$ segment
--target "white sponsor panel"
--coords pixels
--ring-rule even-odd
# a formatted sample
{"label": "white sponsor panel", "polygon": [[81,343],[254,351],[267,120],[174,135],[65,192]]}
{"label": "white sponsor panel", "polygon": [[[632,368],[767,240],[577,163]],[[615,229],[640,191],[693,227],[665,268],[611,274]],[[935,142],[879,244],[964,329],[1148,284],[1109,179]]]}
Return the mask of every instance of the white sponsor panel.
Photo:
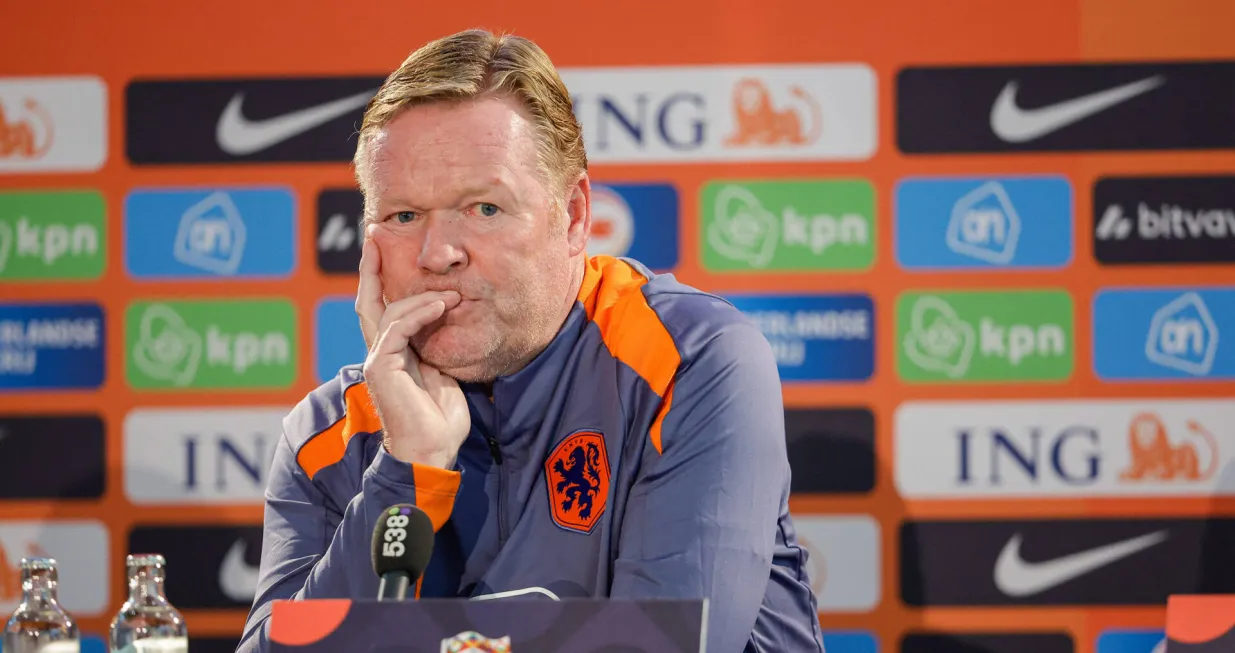
{"label": "white sponsor panel", "polygon": [[100,78],[92,76],[59,77],[18,77],[0,78],[0,174],[55,171],[78,172],[92,172],[102,167],[107,157],[107,93],[105,84]]}
{"label": "white sponsor panel", "polygon": [[793,521],[799,544],[808,551],[807,571],[821,612],[869,612],[879,604],[881,590],[881,540],[879,523],[869,515],[793,515]]}
{"label": "white sponsor panel", "polygon": [[590,163],[645,163],[656,162],[862,160],[872,157],[877,147],[876,77],[869,65],[854,64],[616,68],[567,68],[560,73],[574,101],[574,111],[582,126]]}
{"label": "white sponsor panel", "polygon": [[2,520],[0,524],[0,613],[10,614],[21,601],[21,590],[19,564],[22,557],[51,557],[57,561],[58,587],[58,599],[67,611],[79,617],[103,615],[112,609],[108,602],[110,561],[107,530],[103,524],[93,520],[41,522],[34,521]]}
{"label": "white sponsor panel", "polygon": [[212,504],[223,505],[262,504],[272,458],[282,432],[282,421],[290,409],[274,407],[183,409],[140,409],[129,413],[124,421],[125,491],[131,502],[140,505]]}
{"label": "white sponsor panel", "polygon": [[894,419],[895,480],[900,494],[908,498],[972,498],[978,496],[1022,497],[1065,496],[1072,498],[1112,496],[1187,496],[1235,495],[1235,468],[1230,467],[1235,449],[1235,399],[1162,400],[1140,399],[982,402],[908,402],[898,407]]}

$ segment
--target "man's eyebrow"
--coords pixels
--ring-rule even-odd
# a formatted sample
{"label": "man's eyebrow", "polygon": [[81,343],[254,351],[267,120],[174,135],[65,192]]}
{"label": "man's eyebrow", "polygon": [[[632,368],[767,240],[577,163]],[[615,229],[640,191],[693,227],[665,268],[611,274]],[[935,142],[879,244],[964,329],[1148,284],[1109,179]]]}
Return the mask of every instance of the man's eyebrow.
{"label": "man's eyebrow", "polygon": [[459,194],[460,200],[498,191],[513,196],[514,194],[512,185],[508,183],[505,177],[501,175],[493,175],[482,181],[475,181],[464,187]]}

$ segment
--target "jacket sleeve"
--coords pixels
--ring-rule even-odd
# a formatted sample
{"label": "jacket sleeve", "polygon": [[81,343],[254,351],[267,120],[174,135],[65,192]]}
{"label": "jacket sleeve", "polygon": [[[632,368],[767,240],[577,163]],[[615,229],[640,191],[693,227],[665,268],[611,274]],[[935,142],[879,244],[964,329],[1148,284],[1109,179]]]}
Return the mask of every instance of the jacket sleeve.
{"label": "jacket sleeve", "polygon": [[707,648],[718,653],[742,653],[750,637],[769,582],[778,519],[783,501],[787,501],[789,482],[781,387],[775,361],[767,341],[752,324],[741,322],[732,324],[702,347],[694,360],[684,362],[672,384],[661,434],[661,453],[648,444],[643,468],[633,487],[623,522],[611,593],[612,598],[707,598]]}
{"label": "jacket sleeve", "polygon": [[[371,567],[371,537],[380,513],[397,503],[414,503],[430,516],[436,532],[449,517],[461,478],[461,471],[405,464],[387,453],[381,445],[367,468],[357,461],[354,468],[364,469],[359,490],[346,505],[338,505],[330,497],[341,495],[336,489],[350,485],[353,492],[356,484],[345,482],[342,472],[352,456],[363,456],[364,446],[345,446],[342,463],[318,470],[312,479],[301,466],[285,432],[274,457],[266,491],[263,540],[258,589],[236,653],[264,653],[270,650],[269,621],[273,601],[284,599],[355,598],[376,597],[378,580]],[[333,437],[334,433],[323,433],[317,437]],[[359,437],[349,444],[362,445]]]}

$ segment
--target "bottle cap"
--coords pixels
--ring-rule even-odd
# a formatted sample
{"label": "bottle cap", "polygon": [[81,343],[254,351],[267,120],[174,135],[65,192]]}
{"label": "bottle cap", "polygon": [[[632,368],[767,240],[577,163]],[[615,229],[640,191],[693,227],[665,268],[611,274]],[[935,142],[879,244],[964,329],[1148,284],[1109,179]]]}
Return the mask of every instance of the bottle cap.
{"label": "bottle cap", "polygon": [[164,556],[157,554],[131,554],[126,557],[126,564],[128,568],[137,567],[149,567],[151,566],[161,568],[166,565]]}
{"label": "bottle cap", "polygon": [[21,570],[36,571],[42,570],[55,571],[57,563],[55,559],[43,557],[23,557],[20,561],[19,566]]}

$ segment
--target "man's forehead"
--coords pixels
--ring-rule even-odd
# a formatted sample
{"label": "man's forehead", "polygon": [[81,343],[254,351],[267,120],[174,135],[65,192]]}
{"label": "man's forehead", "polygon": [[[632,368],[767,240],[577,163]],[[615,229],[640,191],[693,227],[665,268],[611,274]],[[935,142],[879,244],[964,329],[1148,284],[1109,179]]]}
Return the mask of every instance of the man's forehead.
{"label": "man's forehead", "polygon": [[447,146],[469,145],[503,149],[520,145],[526,140],[534,140],[533,125],[515,100],[503,97],[490,97],[459,102],[435,102],[406,108],[377,132],[384,145],[393,148]]}
{"label": "man's forehead", "polygon": [[425,129],[410,129],[413,125],[392,125],[375,134],[370,147],[370,163],[379,173],[402,175],[436,171],[445,168],[474,168],[478,174],[496,174],[507,168],[537,164],[537,155],[535,139],[516,132],[499,132],[495,130]]}

